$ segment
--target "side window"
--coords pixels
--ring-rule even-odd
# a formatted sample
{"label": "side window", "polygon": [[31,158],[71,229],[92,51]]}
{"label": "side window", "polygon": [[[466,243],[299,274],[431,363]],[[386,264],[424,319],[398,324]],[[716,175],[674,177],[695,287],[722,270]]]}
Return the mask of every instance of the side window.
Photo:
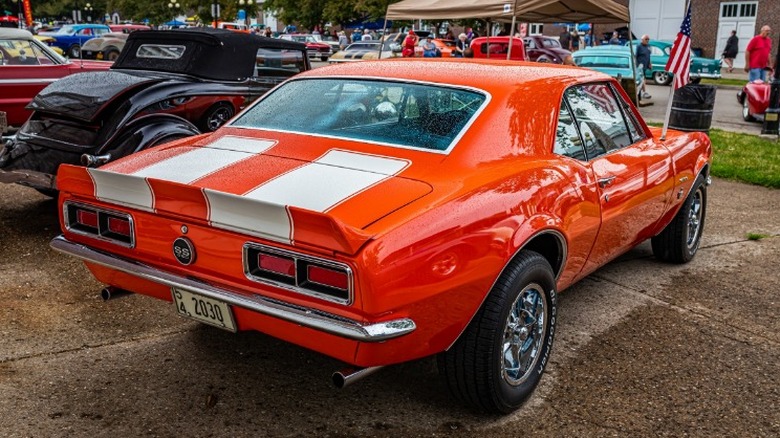
{"label": "side window", "polygon": [[584,161],[587,159],[583,147],[582,141],[577,130],[574,120],[565,102],[562,102],[558,118],[558,124],[556,130],[556,136],[554,148],[554,153]]}
{"label": "side window", "polygon": [[646,135],[629,104],[617,93],[615,93],[623,111],[628,128],[631,136],[632,142],[636,142],[646,138]]}
{"label": "side window", "polygon": [[587,158],[590,159],[624,147],[632,143],[632,138],[624,119],[618,102],[607,84],[597,83],[568,88],[565,94],[567,100],[573,112],[574,118],[581,133]]}

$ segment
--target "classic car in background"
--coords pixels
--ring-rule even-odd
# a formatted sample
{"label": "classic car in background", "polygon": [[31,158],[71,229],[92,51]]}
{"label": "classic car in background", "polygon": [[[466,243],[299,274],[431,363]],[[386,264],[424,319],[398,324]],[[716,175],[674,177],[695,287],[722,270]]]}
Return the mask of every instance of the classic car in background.
{"label": "classic car in background", "polygon": [[742,106],[742,116],[745,121],[759,121],[763,122],[765,113],[769,105],[771,84],[760,80],[756,80],[745,85],[741,91],[737,93],[737,100]]}
{"label": "classic car in background", "polygon": [[445,58],[338,65],[303,73],[270,92],[218,131],[150,149],[98,168],[64,165],[58,177],[62,235],[51,242],[54,249],[83,259],[98,281],[107,284],[106,297],[128,290],[175,303],[170,311],[230,331],[257,330],[330,356],[360,368],[335,374],[336,385],[348,384],[384,366],[438,354],[443,376],[456,397],[480,410],[506,413],[518,408],[538,384],[549,360],[556,328],[558,293],[644,240],[651,239],[654,256],[667,262],[688,262],[697,253],[705,219],[712,145],[705,134],[670,130],[665,141],[658,140],[660,129],[648,128],[615,81],[601,73],[573,67],[485,60],[463,61]]}
{"label": "classic car in background", "polygon": [[511,38],[511,42],[512,49],[510,55],[509,53],[510,41],[510,37],[506,36],[496,36],[492,37],[479,37],[475,38],[471,41],[470,46],[474,58],[487,58],[499,60],[506,60],[508,55],[510,56],[510,59],[516,61],[525,61],[527,59],[522,38]]}
{"label": "classic car in background", "polygon": [[149,30],[153,29],[150,26],[141,24],[109,24],[112,33],[124,33],[128,34],[136,31],[143,30]]}
{"label": "classic car in background", "polygon": [[282,34],[279,39],[298,42],[305,44],[309,58],[318,58],[322,61],[327,61],[329,57],[334,53],[330,45],[324,42],[318,41],[312,34]]}
{"label": "classic car in background", "polygon": [[[642,97],[639,91],[644,80],[645,80],[641,70],[634,65],[630,47],[626,46],[610,45],[588,47],[577,51],[572,54],[573,62],[578,66],[598,71],[606,74],[620,81],[622,85],[629,95],[636,96],[637,101]],[[631,77],[633,77],[633,87],[631,87]]]}
{"label": "classic car in background", "polygon": [[73,75],[50,85],[38,94],[29,106],[35,112],[18,132],[13,143],[0,150],[0,182],[16,182],[33,187],[47,194],[53,194],[57,169],[61,163],[77,164],[83,160],[101,163],[178,138],[215,130],[247,104],[287,78],[310,68],[303,44],[217,29],[199,28],[178,30],[133,32],[129,36],[124,50],[109,71]]}
{"label": "classic car in background", "polygon": [[[650,44],[652,69],[646,72],[646,79],[652,79],[657,85],[670,85],[674,76],[670,73],[664,70],[668,61],[673,43],[672,41],[650,40]],[[690,72],[689,76],[692,83],[698,83],[702,78],[717,79],[721,79],[721,71],[722,61],[718,59],[699,57],[692,54],[691,57]],[[637,40],[632,42],[635,49],[641,41]]]}
{"label": "classic car in background", "polygon": [[25,30],[6,28],[0,28],[0,112],[4,113],[8,126],[0,126],[0,134],[9,129],[15,132],[33,113],[25,108],[35,96],[49,84],[61,78],[75,73],[107,70],[111,64],[106,62],[68,61],[37,40],[31,33]]}
{"label": "classic car in background", "polygon": [[40,41],[51,49],[59,55],[64,56],[64,51],[55,45],[56,41],[54,38],[44,35],[34,35],[34,38]]}
{"label": "classic car in background", "polygon": [[107,25],[93,24],[67,24],[52,32],[40,32],[40,35],[48,36],[55,39],[55,46],[63,50],[66,55],[72,58],[79,58],[81,46],[87,41],[91,39],[112,31]]}
{"label": "classic car in background", "polygon": [[127,40],[129,33],[119,32],[112,32],[104,34],[100,37],[92,39],[84,43],[81,49],[81,57],[84,59],[93,59],[115,61],[119,56]]}
{"label": "classic car in background", "polygon": [[373,40],[374,41],[356,42],[349,45],[344,49],[331,56],[329,60],[331,64],[345,63],[358,61],[375,60],[380,59],[380,51],[381,53],[381,60],[398,56],[392,49],[392,43]]}
{"label": "classic car in background", "polygon": [[338,39],[332,36],[328,35],[323,36],[322,34],[315,33],[311,36],[318,42],[328,44],[331,48],[331,52],[334,53],[338,52],[340,49],[340,45]]}
{"label": "classic car in background", "polygon": [[566,56],[570,56],[571,52],[561,47],[559,40],[549,37],[538,35],[528,36],[523,38],[524,47],[527,59],[536,62],[544,62],[562,64]]}

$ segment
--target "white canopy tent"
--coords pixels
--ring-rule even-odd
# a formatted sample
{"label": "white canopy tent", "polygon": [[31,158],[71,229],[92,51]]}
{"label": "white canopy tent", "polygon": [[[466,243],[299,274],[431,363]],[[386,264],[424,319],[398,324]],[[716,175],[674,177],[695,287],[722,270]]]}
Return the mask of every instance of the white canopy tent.
{"label": "white canopy tent", "polygon": [[[569,22],[578,23],[627,23],[629,30],[629,43],[633,65],[634,53],[631,30],[629,8],[612,0],[403,0],[388,6],[386,20],[413,19],[423,19],[428,20],[478,18],[500,21],[511,21],[514,33],[516,21],[535,23]],[[512,46],[510,33],[509,52],[506,59],[510,59]]]}

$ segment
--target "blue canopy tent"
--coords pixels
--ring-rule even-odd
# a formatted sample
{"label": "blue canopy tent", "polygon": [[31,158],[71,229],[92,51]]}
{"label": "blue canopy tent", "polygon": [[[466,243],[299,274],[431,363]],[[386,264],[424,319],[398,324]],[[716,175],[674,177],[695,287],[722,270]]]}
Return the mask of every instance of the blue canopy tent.
{"label": "blue canopy tent", "polygon": [[[374,21],[366,19],[362,20],[357,20],[351,21],[342,26],[346,29],[359,29],[378,30],[383,29],[384,20],[372,20]],[[392,27],[392,21],[387,21],[387,27]]]}
{"label": "blue canopy tent", "polygon": [[177,26],[185,26],[187,23],[180,21],[176,20],[172,20],[163,24],[166,26],[172,27]]}

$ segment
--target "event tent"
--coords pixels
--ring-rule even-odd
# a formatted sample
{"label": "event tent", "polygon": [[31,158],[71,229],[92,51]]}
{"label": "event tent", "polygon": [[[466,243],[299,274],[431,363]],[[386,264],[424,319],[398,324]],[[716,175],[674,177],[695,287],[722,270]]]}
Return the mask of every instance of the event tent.
{"label": "event tent", "polygon": [[548,22],[629,23],[629,8],[612,0],[404,0],[388,6],[386,19],[444,19],[487,18],[501,20],[515,19],[526,22]]}

